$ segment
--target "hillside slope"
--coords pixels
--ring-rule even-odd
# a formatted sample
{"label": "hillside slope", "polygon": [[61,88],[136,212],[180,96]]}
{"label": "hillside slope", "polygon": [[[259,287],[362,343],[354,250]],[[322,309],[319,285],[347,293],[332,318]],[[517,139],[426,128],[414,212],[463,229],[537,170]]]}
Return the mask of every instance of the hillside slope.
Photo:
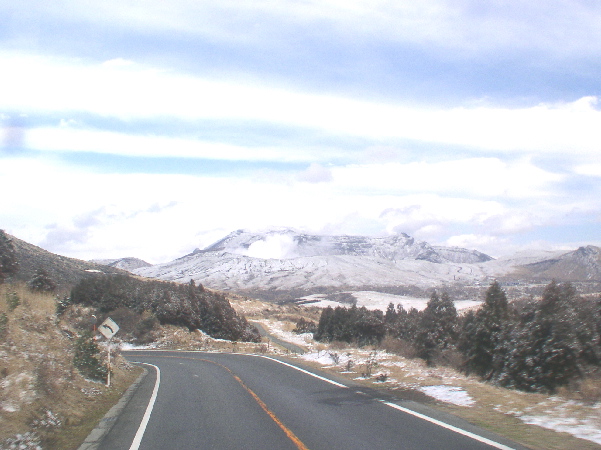
{"label": "hillside slope", "polygon": [[42,269],[46,271],[51,279],[56,283],[59,291],[67,291],[73,285],[90,274],[90,272],[103,272],[109,274],[123,274],[128,273],[123,270],[91,262],[84,261],[55,254],[34,245],[26,242],[13,236],[9,236],[14,247],[17,258],[18,268],[14,280],[26,282],[32,279],[37,270]]}
{"label": "hillside slope", "polygon": [[[34,449],[39,448],[70,449],[77,448],[102,416],[120,397],[123,392],[141,372],[118,356],[112,361],[112,383],[110,388],[103,382],[90,380],[79,371],[75,363],[78,335],[91,328],[90,311],[83,310],[77,311],[89,314],[66,314],[61,317],[56,315],[56,300],[52,294],[32,292],[22,284],[1,284],[0,289],[0,436],[0,448]],[[101,346],[98,359],[105,362],[106,353]],[[3,301],[10,296],[13,302]]]}
{"label": "hillside slope", "polygon": [[524,265],[520,267],[520,274],[536,279],[546,280],[551,279],[586,282],[587,281],[601,281],[601,248],[593,246],[579,247],[577,250],[565,253],[556,257],[533,263]]}

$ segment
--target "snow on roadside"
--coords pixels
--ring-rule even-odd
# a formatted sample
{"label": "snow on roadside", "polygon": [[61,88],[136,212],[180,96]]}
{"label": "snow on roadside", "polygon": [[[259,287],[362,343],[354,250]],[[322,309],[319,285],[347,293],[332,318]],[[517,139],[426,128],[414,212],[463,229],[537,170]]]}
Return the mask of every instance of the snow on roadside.
{"label": "snow on roadside", "polygon": [[299,334],[289,331],[283,330],[283,322],[276,322],[268,320],[257,320],[253,319],[253,322],[259,323],[263,326],[273,335],[284,341],[304,347],[312,347],[313,337],[312,333],[303,333]]}
{"label": "snow on roadside", "polygon": [[119,345],[120,350],[126,351],[129,350],[139,350],[152,349],[156,349],[157,347],[156,342],[151,345],[138,345],[128,342],[120,342]]}
{"label": "snow on roadside", "polygon": [[427,395],[441,401],[454,404],[460,406],[472,406],[476,403],[472,397],[461,387],[442,385],[438,385],[434,386],[424,386],[418,389]]}
{"label": "snow on roadside", "polygon": [[579,438],[591,441],[601,445],[601,431],[599,428],[599,420],[587,419],[582,420],[572,417],[560,417],[538,416],[523,415],[518,417],[527,424],[542,426],[541,427],[554,430],[560,432],[565,432]]}
{"label": "snow on roadside", "polygon": [[508,411],[499,404],[494,408],[498,411],[513,415],[528,424],[536,425],[545,428],[560,432],[564,432],[572,435],[578,438],[584,439],[601,445],[601,403],[589,404],[572,400],[568,400],[555,396],[547,399],[534,406],[526,407],[521,410],[513,408]]}
{"label": "snow on roadside", "polygon": [[301,358],[307,361],[310,361],[318,363],[324,366],[331,366],[334,362],[329,352],[323,351],[318,352],[306,353],[302,355],[301,354]]}

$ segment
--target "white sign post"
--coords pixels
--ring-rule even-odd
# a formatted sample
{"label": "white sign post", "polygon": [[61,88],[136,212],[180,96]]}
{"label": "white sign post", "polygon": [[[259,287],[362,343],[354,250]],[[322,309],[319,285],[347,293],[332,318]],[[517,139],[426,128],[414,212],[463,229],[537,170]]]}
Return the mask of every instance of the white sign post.
{"label": "white sign post", "polygon": [[114,335],[119,331],[119,326],[109,317],[97,328],[108,340],[108,367],[107,386],[110,386],[111,382],[111,340]]}

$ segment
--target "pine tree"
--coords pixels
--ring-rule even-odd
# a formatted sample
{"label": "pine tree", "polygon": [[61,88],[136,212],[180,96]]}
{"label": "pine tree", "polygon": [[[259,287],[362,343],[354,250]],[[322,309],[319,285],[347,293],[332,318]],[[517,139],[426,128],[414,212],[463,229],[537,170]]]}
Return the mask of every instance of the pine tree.
{"label": "pine tree", "polygon": [[396,320],[398,316],[397,310],[392,302],[390,302],[387,307],[385,314],[385,321],[387,325],[388,326],[393,324]]}
{"label": "pine tree", "polygon": [[506,295],[496,280],[486,292],[484,304],[476,314],[469,314],[465,317],[460,348],[466,358],[463,368],[467,374],[474,373],[484,378],[490,378],[494,371],[493,361],[495,353],[499,348],[508,320],[508,304]]}
{"label": "pine tree", "polygon": [[75,347],[75,353],[73,361],[74,366],[77,368],[84,377],[94,380],[101,381],[105,380],[108,374],[108,369],[100,361],[97,356],[100,352],[100,350],[89,331],[80,337],[76,342]]}
{"label": "pine tree", "polygon": [[419,323],[419,328],[416,335],[415,344],[418,356],[425,360],[429,364],[433,364],[435,357],[442,351],[454,345],[457,335],[457,312],[455,307],[448,294],[444,291],[440,297],[434,291],[425,309],[422,313]]}
{"label": "pine tree", "polygon": [[318,323],[317,330],[314,334],[314,339],[317,341],[330,341],[332,338],[332,332],[334,313],[334,309],[329,306],[321,311],[320,319]]}
{"label": "pine tree", "polygon": [[498,372],[495,377],[500,384],[530,391],[552,392],[558,387],[566,384],[582,374],[583,346],[578,337],[578,318],[574,307],[577,300],[576,293],[571,285],[560,285],[553,281],[545,289],[541,301],[523,315],[519,324],[509,333],[501,351],[505,351]]}
{"label": "pine tree", "polygon": [[35,273],[31,280],[29,280],[27,284],[30,289],[34,291],[43,292],[54,292],[57,288],[56,284],[49,275],[47,271],[43,269],[38,269]]}

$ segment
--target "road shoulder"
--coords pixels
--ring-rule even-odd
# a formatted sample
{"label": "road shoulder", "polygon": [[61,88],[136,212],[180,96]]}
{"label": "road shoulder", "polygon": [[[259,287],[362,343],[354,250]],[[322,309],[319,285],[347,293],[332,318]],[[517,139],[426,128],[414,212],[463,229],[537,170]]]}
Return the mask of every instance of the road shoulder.
{"label": "road shoulder", "polygon": [[115,424],[117,419],[123,411],[140,386],[145,380],[149,372],[145,367],[143,373],[136,379],[119,400],[105,415],[99,422],[96,427],[92,430],[85,440],[77,450],[95,450],[99,448],[102,442],[111,430]]}

